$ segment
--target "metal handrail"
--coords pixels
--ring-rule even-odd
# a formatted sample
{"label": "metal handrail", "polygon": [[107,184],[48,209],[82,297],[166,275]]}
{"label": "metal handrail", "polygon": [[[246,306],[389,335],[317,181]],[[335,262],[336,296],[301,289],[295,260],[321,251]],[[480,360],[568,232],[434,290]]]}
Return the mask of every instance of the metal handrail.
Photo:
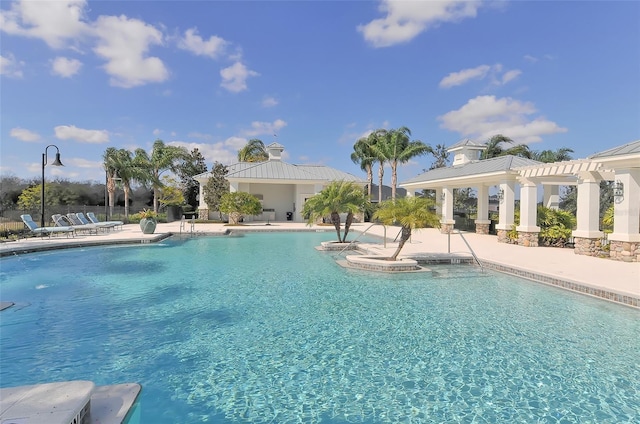
{"label": "metal handrail", "polygon": [[467,241],[463,235],[460,231],[461,230],[457,230],[457,232],[460,236],[471,253],[476,262],[480,267],[483,272],[484,270],[484,269],[482,265],[474,251]]}
{"label": "metal handrail", "polygon": [[346,246],[337,254],[336,253],[335,258],[337,258],[362,236],[371,228],[376,225],[382,225],[384,229],[384,233],[383,238],[384,242],[384,246],[386,249],[386,228],[387,227],[382,224],[377,223],[373,223],[368,227]]}

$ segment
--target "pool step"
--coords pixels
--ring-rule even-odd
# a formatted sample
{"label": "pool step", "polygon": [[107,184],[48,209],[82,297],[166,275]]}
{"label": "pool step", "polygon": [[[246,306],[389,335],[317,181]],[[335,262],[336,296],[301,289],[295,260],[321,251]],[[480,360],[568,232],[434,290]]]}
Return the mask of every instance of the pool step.
{"label": "pool step", "polygon": [[7,424],[121,424],[134,403],[141,389],[140,384],[132,383],[96,387],[94,383],[89,381],[70,381],[68,382],[51,383],[14,387],[0,389],[0,423]]}

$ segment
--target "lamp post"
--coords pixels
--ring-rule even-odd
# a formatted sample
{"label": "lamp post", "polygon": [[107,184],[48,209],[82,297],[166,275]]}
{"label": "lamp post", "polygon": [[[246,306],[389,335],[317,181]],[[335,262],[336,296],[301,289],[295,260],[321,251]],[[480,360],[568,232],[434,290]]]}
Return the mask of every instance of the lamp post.
{"label": "lamp post", "polygon": [[41,227],[45,227],[45,167],[47,164],[47,153],[49,147],[56,147],[56,156],[54,162],[50,165],[57,166],[64,166],[60,160],[60,154],[59,150],[57,146],[52,144],[45,147],[45,151],[42,155],[42,176],[41,199]]}

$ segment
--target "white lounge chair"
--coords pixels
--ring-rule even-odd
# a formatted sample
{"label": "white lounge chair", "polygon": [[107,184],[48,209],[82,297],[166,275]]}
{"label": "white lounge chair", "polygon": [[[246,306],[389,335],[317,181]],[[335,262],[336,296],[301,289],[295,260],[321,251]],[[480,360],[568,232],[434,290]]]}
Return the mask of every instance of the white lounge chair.
{"label": "white lounge chair", "polygon": [[75,217],[84,225],[94,225],[98,227],[99,229],[110,230],[114,228],[117,224],[116,223],[106,222],[101,222],[95,223],[91,222],[85,217],[83,213],[74,213]]}
{"label": "white lounge chair", "polygon": [[98,219],[93,212],[87,212],[86,216],[90,221],[92,223],[97,224],[106,223],[115,224],[116,227],[118,227],[122,228],[123,224],[124,224],[123,221],[116,220],[110,221],[99,221]]}
{"label": "white lounge chair", "polygon": [[46,235],[50,238],[52,234],[59,234],[63,233],[67,235],[68,238],[70,234],[73,238],[75,235],[75,229],[70,226],[40,227],[33,221],[32,217],[28,214],[22,214],[21,218],[23,222],[29,229],[33,234]]}
{"label": "white lounge chair", "polygon": [[90,234],[94,233],[97,234],[98,232],[98,227],[93,224],[89,225],[83,225],[75,216],[73,221],[69,216],[64,216],[60,214],[52,214],[52,219],[56,225],[61,227],[68,226],[72,227],[77,231],[87,232]]}

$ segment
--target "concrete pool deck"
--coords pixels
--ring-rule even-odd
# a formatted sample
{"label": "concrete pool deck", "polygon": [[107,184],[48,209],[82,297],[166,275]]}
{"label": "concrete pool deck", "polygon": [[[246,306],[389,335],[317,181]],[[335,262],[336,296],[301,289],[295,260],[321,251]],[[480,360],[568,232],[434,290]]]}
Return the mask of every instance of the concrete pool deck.
{"label": "concrete pool deck", "polygon": [[[579,255],[569,248],[525,247],[497,242],[497,236],[462,233],[485,268],[516,274],[522,277],[635,307],[640,307],[640,262],[625,262]],[[132,244],[157,242],[173,234],[190,234],[190,222],[181,230],[181,222],[159,223],[154,234],[144,235],[137,224],[126,225],[120,230],[94,235],[79,235],[74,238],[59,237],[45,238],[30,238],[0,244],[0,257],[10,255],[72,247],[82,247],[107,244]],[[436,229],[417,230],[401,251],[401,256],[415,259],[447,256],[447,253],[469,255],[469,250],[460,236],[456,233],[450,235],[442,234]],[[336,233],[332,226],[324,225],[308,226],[304,223],[284,222],[274,222],[269,225],[265,223],[251,223],[241,226],[226,226],[222,224],[207,224],[197,223],[193,226],[195,234],[223,234],[229,230],[233,232],[268,231],[318,231]],[[386,227],[386,247],[382,244],[361,243],[359,248],[370,254],[391,255],[397,245],[393,240],[399,232],[399,227]],[[363,230],[368,234],[382,237],[385,233],[385,227],[368,223],[357,223],[352,226],[353,233],[347,238],[353,241]],[[12,299],[1,299],[8,302]]]}

